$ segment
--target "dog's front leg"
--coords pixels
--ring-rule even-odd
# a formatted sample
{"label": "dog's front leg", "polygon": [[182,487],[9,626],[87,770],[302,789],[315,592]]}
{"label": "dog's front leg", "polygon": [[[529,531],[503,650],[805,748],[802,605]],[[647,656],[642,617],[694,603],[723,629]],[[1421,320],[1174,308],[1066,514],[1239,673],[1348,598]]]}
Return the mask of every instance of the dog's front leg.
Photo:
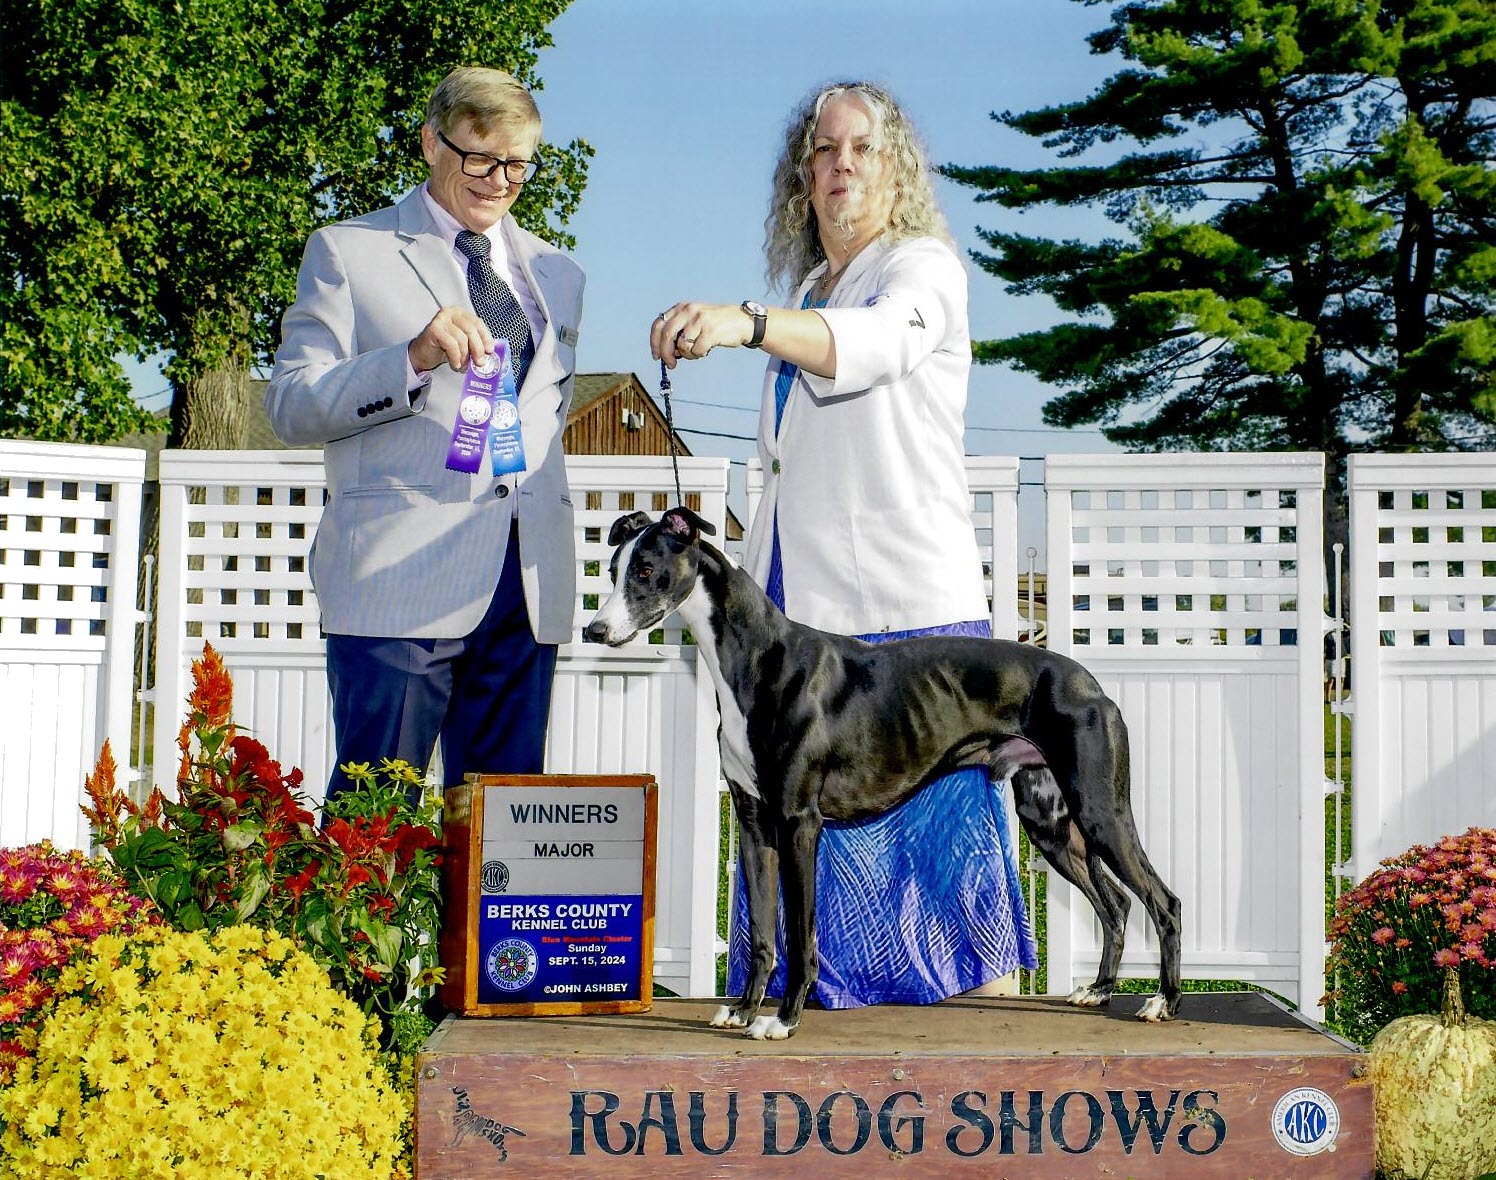
{"label": "dog's front leg", "polygon": [[786,921],[786,977],[784,994],[776,1016],[758,1016],[748,1028],[747,1035],[755,1039],[780,1040],[792,1035],[800,1022],[805,1003],[817,977],[817,952],[815,930],[815,873],[821,818],[817,811],[786,817],[779,832],[780,878]]}
{"label": "dog's front leg", "polygon": [[[743,993],[734,1004],[721,1006],[711,1019],[711,1028],[747,1028],[761,1005],[775,962],[775,944],[778,897],[778,851],[761,827],[761,817],[753,799],[745,798],[739,806],[741,882],[747,893],[750,960]],[[740,796],[735,791],[735,804]]]}

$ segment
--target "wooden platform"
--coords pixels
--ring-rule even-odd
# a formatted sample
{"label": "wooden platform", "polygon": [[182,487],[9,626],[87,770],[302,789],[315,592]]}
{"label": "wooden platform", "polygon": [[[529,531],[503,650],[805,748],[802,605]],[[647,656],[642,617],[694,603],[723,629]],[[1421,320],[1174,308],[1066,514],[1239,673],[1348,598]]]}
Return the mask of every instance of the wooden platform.
{"label": "wooden platform", "polygon": [[1051,997],[958,999],[927,1007],[880,1006],[841,1012],[810,1010],[793,1039],[767,1044],[706,1027],[717,1001],[661,1000],[645,1014],[488,1020],[447,1018],[424,1046],[417,1066],[417,1180],[489,1177],[634,1177],[979,1176],[989,1180],[1062,1180],[1083,1177],[1209,1180],[1370,1180],[1373,1174],[1372,1097],[1360,1051],[1266,997],[1255,993],[1188,994],[1180,1019],[1159,1027],[1133,1019],[1142,997],[1117,996],[1108,1010],[1079,1010]]}

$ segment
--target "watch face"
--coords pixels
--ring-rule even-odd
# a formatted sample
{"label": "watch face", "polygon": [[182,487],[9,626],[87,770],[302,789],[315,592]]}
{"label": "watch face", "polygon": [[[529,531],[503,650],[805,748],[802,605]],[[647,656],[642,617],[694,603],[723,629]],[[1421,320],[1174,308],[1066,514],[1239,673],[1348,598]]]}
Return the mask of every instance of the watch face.
{"label": "watch face", "polygon": [[753,301],[745,301],[743,308],[751,314],[757,316],[766,314],[766,310],[760,303]]}

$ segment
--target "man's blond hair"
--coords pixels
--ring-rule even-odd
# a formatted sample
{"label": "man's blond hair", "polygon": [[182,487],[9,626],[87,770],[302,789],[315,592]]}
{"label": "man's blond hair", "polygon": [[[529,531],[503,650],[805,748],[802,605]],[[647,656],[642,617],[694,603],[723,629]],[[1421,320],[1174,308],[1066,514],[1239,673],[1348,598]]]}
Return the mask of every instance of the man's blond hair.
{"label": "man's blond hair", "polygon": [[494,68],[468,66],[454,69],[437,85],[428,103],[425,122],[435,132],[451,132],[459,122],[470,120],[479,135],[485,136],[495,129],[510,131],[533,130],[538,138],[542,122],[540,113],[529,91],[508,73]]}

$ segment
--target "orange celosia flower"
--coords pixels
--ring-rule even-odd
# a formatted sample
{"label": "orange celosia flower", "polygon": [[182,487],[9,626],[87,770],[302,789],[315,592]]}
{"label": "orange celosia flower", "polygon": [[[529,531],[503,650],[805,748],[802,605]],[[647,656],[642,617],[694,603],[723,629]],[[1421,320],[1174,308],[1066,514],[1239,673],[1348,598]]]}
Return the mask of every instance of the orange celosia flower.
{"label": "orange celosia flower", "polygon": [[131,800],[116,785],[117,764],[113,756],[109,739],[105,738],[93,774],[85,776],[85,791],[94,804],[92,808],[84,805],[81,809],[84,815],[99,832],[104,841],[115,835],[124,816],[134,814],[136,810]]}
{"label": "orange celosia flower", "polygon": [[194,688],[188,699],[189,710],[193,715],[202,714],[202,720],[198,723],[211,727],[231,727],[233,688],[232,679],[218,652],[209,644],[205,643],[203,659],[193,661]]}

